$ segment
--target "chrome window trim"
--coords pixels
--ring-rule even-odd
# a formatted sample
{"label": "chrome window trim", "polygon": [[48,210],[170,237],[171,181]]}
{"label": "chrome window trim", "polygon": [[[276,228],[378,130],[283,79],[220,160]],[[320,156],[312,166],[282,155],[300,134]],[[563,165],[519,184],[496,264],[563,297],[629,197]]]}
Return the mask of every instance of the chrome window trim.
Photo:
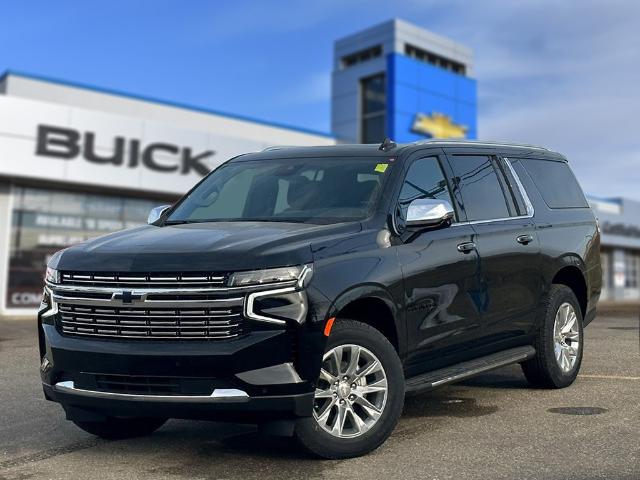
{"label": "chrome window trim", "polygon": [[547,148],[534,145],[503,142],[487,142],[467,140],[458,140],[458,141],[451,139],[446,140],[440,139],[426,139],[424,140],[420,140],[413,142],[413,145],[449,145],[453,147],[464,146],[469,146],[474,147],[478,146],[501,147],[508,147],[534,149],[544,151],[549,151]]}
{"label": "chrome window trim", "polygon": [[533,217],[535,211],[532,203],[529,198],[528,194],[526,190],[522,184],[520,179],[512,165],[508,157],[502,157],[503,160],[510,172],[513,176],[519,191],[523,198],[527,209],[527,215],[522,217]]}
{"label": "chrome window trim", "polygon": [[508,158],[506,157],[499,157],[507,166],[510,172],[513,176],[517,187],[525,203],[527,214],[518,216],[497,218],[462,222],[455,222],[451,224],[452,227],[466,225],[472,225],[488,223],[501,222],[511,220],[519,220],[531,218],[535,215],[535,210],[523,185],[519,177],[513,168]]}

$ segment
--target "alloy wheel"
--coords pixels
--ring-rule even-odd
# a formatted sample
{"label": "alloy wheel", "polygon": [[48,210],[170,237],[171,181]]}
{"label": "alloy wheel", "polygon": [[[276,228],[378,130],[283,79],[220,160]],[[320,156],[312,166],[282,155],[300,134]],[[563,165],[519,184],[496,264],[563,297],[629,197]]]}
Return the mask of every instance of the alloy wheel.
{"label": "alloy wheel", "polygon": [[562,371],[566,373],[570,372],[574,367],[578,357],[580,342],[580,335],[577,316],[573,306],[569,303],[565,301],[559,308],[556,314],[554,325],[554,351],[556,360]]}
{"label": "alloy wheel", "polygon": [[313,416],[319,426],[332,435],[341,438],[350,438],[362,435],[371,429],[382,415],[388,396],[388,389],[386,373],[380,361],[370,350],[355,344],[338,345],[325,353],[315,394]]}

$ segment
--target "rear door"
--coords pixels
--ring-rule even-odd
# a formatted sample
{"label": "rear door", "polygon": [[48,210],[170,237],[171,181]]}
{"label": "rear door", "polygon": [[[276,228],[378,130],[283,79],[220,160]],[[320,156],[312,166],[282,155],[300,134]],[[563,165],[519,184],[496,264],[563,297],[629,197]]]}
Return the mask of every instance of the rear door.
{"label": "rear door", "polygon": [[480,259],[482,289],[484,302],[481,306],[482,342],[490,350],[498,350],[528,333],[533,324],[541,290],[540,251],[539,244],[533,221],[533,208],[513,169],[497,152],[486,150],[472,151],[468,149],[459,149],[446,152],[453,172],[455,185],[459,191],[467,220],[476,233],[475,242]]}

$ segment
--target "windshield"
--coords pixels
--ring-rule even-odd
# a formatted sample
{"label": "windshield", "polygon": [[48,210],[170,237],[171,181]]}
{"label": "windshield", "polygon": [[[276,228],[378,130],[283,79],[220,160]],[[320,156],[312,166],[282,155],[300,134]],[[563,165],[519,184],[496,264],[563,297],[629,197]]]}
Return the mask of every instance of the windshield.
{"label": "windshield", "polygon": [[231,162],[214,171],[180,203],[167,219],[166,224],[219,221],[265,221],[298,222],[324,224],[360,220],[370,215],[389,169],[385,160],[359,157],[341,158],[326,158],[272,159],[267,160]]}

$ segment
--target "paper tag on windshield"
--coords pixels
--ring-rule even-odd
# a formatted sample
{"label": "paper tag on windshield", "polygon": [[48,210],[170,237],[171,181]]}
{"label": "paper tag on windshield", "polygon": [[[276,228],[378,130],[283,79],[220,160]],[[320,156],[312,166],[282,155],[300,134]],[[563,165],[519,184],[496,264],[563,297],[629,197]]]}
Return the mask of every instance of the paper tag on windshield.
{"label": "paper tag on windshield", "polygon": [[375,168],[375,172],[384,173],[386,170],[388,166],[388,164],[384,163],[378,163]]}

